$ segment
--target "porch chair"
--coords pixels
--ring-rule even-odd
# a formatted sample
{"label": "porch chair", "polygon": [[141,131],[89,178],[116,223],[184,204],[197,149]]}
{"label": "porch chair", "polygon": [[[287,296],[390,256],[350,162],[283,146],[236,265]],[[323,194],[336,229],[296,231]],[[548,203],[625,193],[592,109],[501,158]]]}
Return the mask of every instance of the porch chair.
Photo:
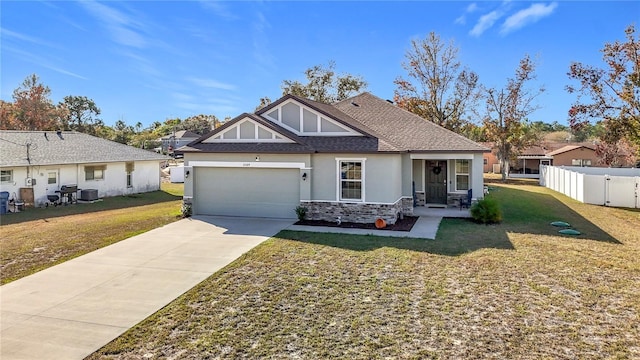
{"label": "porch chair", "polygon": [[472,194],[472,189],[469,189],[466,197],[460,198],[460,209],[461,211],[463,207],[469,208],[471,204]]}

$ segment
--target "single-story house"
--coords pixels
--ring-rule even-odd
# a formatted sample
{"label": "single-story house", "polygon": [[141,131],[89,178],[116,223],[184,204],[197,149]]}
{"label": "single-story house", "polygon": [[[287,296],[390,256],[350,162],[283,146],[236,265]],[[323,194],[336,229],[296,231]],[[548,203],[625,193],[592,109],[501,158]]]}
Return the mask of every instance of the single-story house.
{"label": "single-story house", "polygon": [[595,146],[590,143],[578,143],[574,144],[558,143],[551,143],[540,146],[532,146],[524,150],[521,154],[517,156],[517,163],[511,166],[509,176],[514,177],[539,178],[540,169],[540,165],[566,166],[594,166],[598,164],[598,159],[595,150]]}
{"label": "single-story house", "polygon": [[94,195],[105,197],[160,190],[160,162],[168,160],[166,156],[74,131],[0,131],[0,148],[2,155],[0,159],[0,191],[10,192],[10,198],[24,201],[29,205],[41,206],[48,203],[47,195],[60,195],[60,188],[76,186],[80,189],[93,190]]}
{"label": "single-story house", "polygon": [[165,136],[160,139],[162,143],[162,151],[165,153],[171,153],[175,150],[192,142],[198,139],[201,136],[189,130],[181,130]]}
{"label": "single-story house", "polygon": [[193,214],[295,218],[295,207],[306,207],[308,219],[368,223],[380,218],[392,225],[400,215],[412,215],[414,205],[440,205],[455,204],[471,190],[474,198],[483,198],[483,153],[489,149],[398,107],[367,92],[331,105],[287,95],[254,113],[244,113],[181,149],[185,158],[185,202],[191,203]]}
{"label": "single-story house", "polygon": [[551,156],[553,158],[552,165],[557,166],[571,166],[588,167],[597,165],[599,161],[595,150],[595,146],[591,144],[584,145],[567,145],[548,153],[547,156]]}

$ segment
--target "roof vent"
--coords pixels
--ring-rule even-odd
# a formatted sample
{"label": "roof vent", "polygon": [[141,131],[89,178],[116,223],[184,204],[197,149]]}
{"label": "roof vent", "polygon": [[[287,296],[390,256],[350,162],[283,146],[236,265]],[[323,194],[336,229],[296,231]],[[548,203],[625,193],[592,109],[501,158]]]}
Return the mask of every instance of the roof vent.
{"label": "roof vent", "polygon": [[395,104],[394,103],[392,100],[388,99],[386,99],[387,102],[391,104]]}
{"label": "roof vent", "polygon": [[351,104],[356,107],[359,107],[360,105],[352,101]]}

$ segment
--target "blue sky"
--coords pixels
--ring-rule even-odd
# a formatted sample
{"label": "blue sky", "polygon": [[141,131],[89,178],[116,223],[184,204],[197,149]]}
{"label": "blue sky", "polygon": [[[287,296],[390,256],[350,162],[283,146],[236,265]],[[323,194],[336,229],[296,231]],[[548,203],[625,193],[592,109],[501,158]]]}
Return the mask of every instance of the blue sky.
{"label": "blue sky", "polygon": [[539,66],[537,83],[548,90],[537,100],[541,107],[530,120],[566,123],[567,110],[575,98],[563,89],[570,82],[566,74],[572,60],[600,66],[602,48],[605,42],[624,39],[624,28],[633,23],[640,27],[640,1],[507,1],[497,2],[431,1],[387,2],[379,1],[321,2],[299,1],[131,1],[127,2],[111,1],[2,1],[0,5],[1,51],[1,99],[10,101],[14,89],[31,73],[36,73],[52,91],[52,99],[57,102],[67,95],[82,95],[93,99],[102,110],[101,118],[109,125],[120,119],[132,125],[139,121],[146,126],[155,121],[204,113],[223,118],[253,111],[262,96],[267,96],[274,100],[280,97],[282,80],[303,79],[303,71],[311,66],[335,61],[338,72],[360,75],[368,82],[367,90],[382,98],[391,99],[395,88],[393,79],[406,74],[401,65],[411,39],[423,38],[432,30],[446,40],[452,39],[460,49],[459,61],[480,75],[480,82],[489,87],[503,87],[507,77],[512,76],[520,59],[527,53],[536,58]]}

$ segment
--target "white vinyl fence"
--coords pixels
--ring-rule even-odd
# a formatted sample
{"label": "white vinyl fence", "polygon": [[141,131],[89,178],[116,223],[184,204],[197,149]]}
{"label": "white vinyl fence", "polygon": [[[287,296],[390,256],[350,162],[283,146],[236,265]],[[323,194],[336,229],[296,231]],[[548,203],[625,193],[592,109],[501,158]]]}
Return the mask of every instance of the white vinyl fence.
{"label": "white vinyl fence", "polygon": [[640,168],[609,168],[556,166],[541,166],[540,175],[540,185],[562,193],[574,199],[584,203],[617,207],[640,208]]}

